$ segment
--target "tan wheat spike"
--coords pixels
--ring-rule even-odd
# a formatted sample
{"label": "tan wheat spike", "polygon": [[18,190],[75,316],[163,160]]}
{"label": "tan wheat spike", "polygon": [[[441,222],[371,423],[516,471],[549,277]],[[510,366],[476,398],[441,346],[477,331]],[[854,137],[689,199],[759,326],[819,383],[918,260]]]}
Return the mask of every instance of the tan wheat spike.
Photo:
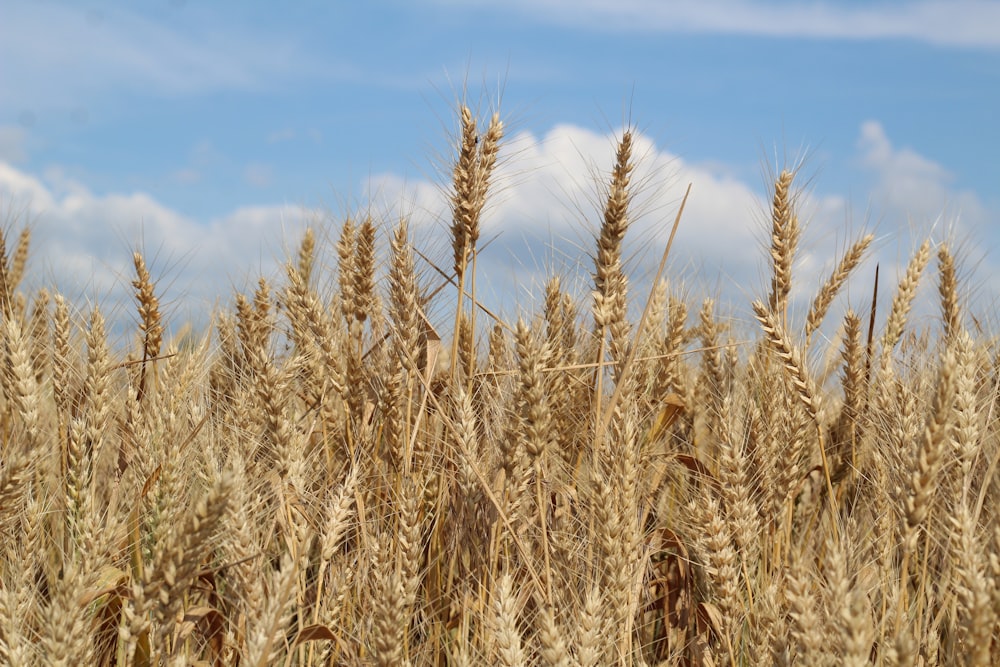
{"label": "tan wheat spike", "polygon": [[977,534],[977,527],[968,504],[963,500],[958,503],[958,515],[951,518],[951,554],[954,572],[952,585],[957,594],[957,599],[963,643],[968,652],[966,664],[984,667],[991,664],[991,648],[997,613],[991,599],[995,581],[988,578],[983,546]]}
{"label": "tan wheat spike", "polygon": [[461,283],[473,245],[473,237],[478,237],[479,229],[478,210],[477,205],[479,184],[477,175],[479,164],[477,158],[479,138],[476,121],[469,107],[463,106],[460,113],[461,126],[458,155],[454,170],[452,204],[453,209],[452,238],[454,257],[454,271]]}
{"label": "tan wheat spike", "polygon": [[814,664],[820,662],[826,640],[819,612],[816,608],[816,601],[808,579],[808,574],[798,567],[792,566],[786,576],[786,593],[789,603],[789,614],[793,622],[792,635],[797,651],[796,659],[804,664]]}
{"label": "tan wheat spike", "polygon": [[24,227],[19,236],[18,243],[12,256],[7,257],[6,231],[0,228],[0,312],[6,316],[12,316],[17,310],[17,300],[24,297],[16,291],[23,277],[28,254],[31,234],[30,228]]}
{"label": "tan wheat spike", "polygon": [[[819,418],[821,403],[815,384],[808,372],[800,351],[791,343],[774,314],[767,309],[761,301],[754,301],[752,305],[757,319],[763,330],[770,346],[777,354],[794,386],[798,396],[806,408],[816,428],[824,478],[830,499],[834,499],[833,474],[827,457],[822,424]],[[832,524],[833,533],[837,533],[836,520]]]}
{"label": "tan wheat spike", "polygon": [[394,232],[391,242],[392,257],[389,274],[390,302],[390,320],[393,324],[394,347],[407,368],[415,368],[417,360],[415,356],[421,331],[421,319],[419,313],[421,302],[416,278],[413,249],[410,242],[408,221],[404,218],[400,220]]}
{"label": "tan wheat spike", "polygon": [[741,557],[746,560],[752,559],[759,552],[762,527],[761,513],[754,492],[750,458],[744,444],[740,443],[741,435],[727,424],[735,420],[732,397],[728,397],[722,404],[723,413],[727,416],[723,421],[726,436],[719,445],[719,476],[726,513],[730,523],[734,541],[741,551]]}
{"label": "tan wheat spike", "polygon": [[[903,634],[911,580],[910,566],[912,559],[921,555],[918,551],[921,532],[929,529],[927,522],[933,501],[940,483],[939,476],[943,464],[949,426],[953,413],[955,377],[955,357],[953,348],[946,348],[940,359],[933,399],[924,427],[916,459],[912,465],[905,494],[901,528],[902,540],[902,560],[899,571],[899,588],[895,613],[895,630],[899,638],[906,638]],[[923,553],[924,560],[929,558],[929,554]]]}
{"label": "tan wheat spike", "polygon": [[[614,391],[602,415],[600,411],[600,400],[595,402],[598,408],[597,433],[598,442],[602,439],[622,394],[622,390],[628,386],[634,386],[634,383],[626,382],[635,360],[634,358],[640,346],[634,343],[629,350],[628,355],[620,365]],[[653,282],[651,289],[655,290],[661,278],[672,248],[673,242],[690,195],[692,187],[689,183],[677,212]],[[652,298],[648,298],[638,325],[637,330],[641,332],[645,329],[651,306]],[[603,351],[599,355],[598,364],[603,364]],[[598,389],[596,393],[599,399],[601,392],[601,387],[598,383]],[[600,344],[603,349],[603,337]],[[597,378],[601,378],[600,371]]]}
{"label": "tan wheat spike", "polygon": [[[592,309],[594,317],[594,334],[597,338],[597,364],[603,364],[607,350],[607,335],[610,330],[612,335],[611,346],[612,358],[615,363],[613,370],[617,385],[618,375],[625,367],[625,357],[614,354],[626,351],[627,343],[615,334],[623,334],[627,305],[626,297],[627,280],[622,269],[622,243],[629,225],[628,207],[631,197],[629,190],[632,168],[632,132],[626,130],[618,142],[618,147],[600,231],[597,240],[597,253],[594,258],[594,299]],[[604,396],[604,370],[600,365],[595,373],[593,404],[595,423],[602,424]],[[603,429],[598,429],[597,438],[603,437]]]}
{"label": "tan wheat spike", "polygon": [[17,515],[22,495],[26,489],[26,482],[32,477],[32,466],[33,462],[26,452],[8,446],[3,453],[4,463],[0,471],[0,525],[4,525],[8,521],[14,519]]}
{"label": "tan wheat spike", "polygon": [[132,255],[137,277],[132,283],[135,289],[140,319],[139,324],[139,329],[142,335],[142,363],[137,391],[137,400],[141,402],[146,391],[147,374],[146,361],[155,359],[159,356],[162,343],[163,331],[162,317],[159,307],[159,301],[154,292],[154,286],[143,257],[138,251]]}
{"label": "tan wheat spike", "polygon": [[588,589],[585,593],[583,603],[578,613],[578,645],[577,656],[581,667],[595,667],[601,664],[605,657],[609,652],[609,647],[604,636],[608,626],[603,594],[600,588],[595,586]]}
{"label": "tan wheat spike", "polygon": [[51,303],[51,297],[48,289],[42,288],[36,293],[27,330],[30,336],[30,355],[35,371],[36,381],[40,383],[47,377],[51,376],[52,368],[51,364],[50,333],[50,318],[49,307]]}
{"label": "tan wheat spike", "polygon": [[797,391],[799,398],[806,407],[814,420],[818,419],[820,404],[815,385],[807,371],[800,350],[791,343],[776,317],[761,301],[754,301],[752,305],[755,315],[763,330],[770,346],[778,355]]}
{"label": "tan wheat spike", "polygon": [[403,658],[404,636],[408,628],[404,600],[404,584],[403,579],[394,559],[386,546],[385,553],[380,554],[381,566],[376,573],[374,608],[373,613],[373,652],[376,664],[382,667],[387,667],[400,664]]}
{"label": "tan wheat spike", "polygon": [[784,315],[787,308],[787,299],[791,290],[793,261],[799,237],[798,223],[792,205],[791,187],[794,176],[792,171],[782,170],[775,182],[772,208],[771,257],[773,269],[772,287],[769,302],[771,311],[777,313],[784,321]]}
{"label": "tan wheat spike", "polygon": [[708,298],[703,301],[699,314],[699,331],[702,342],[701,368],[698,386],[701,391],[700,398],[705,403],[709,432],[719,432],[720,406],[728,393],[725,372],[723,364],[723,350],[719,345],[720,327],[714,319],[714,299]]}
{"label": "tan wheat spike", "polygon": [[350,326],[355,310],[355,295],[354,291],[355,277],[356,226],[352,218],[347,218],[342,226],[340,235],[336,245],[336,250],[338,257],[338,274],[339,296],[341,312],[345,322]]}
{"label": "tan wheat spike", "polygon": [[557,623],[552,610],[548,607],[543,607],[539,614],[538,621],[539,627],[538,631],[542,658],[545,664],[551,667],[571,667],[573,663],[565,638]]}
{"label": "tan wheat spike", "polygon": [[868,234],[853,244],[844,255],[839,263],[823,285],[814,300],[806,319],[806,325],[805,336],[807,349],[812,335],[820,326],[833,300],[839,292],[852,271],[857,267],[874,238],[873,234]]}
{"label": "tan wheat spike", "polygon": [[18,240],[13,256],[11,257],[7,275],[7,288],[11,294],[19,287],[24,276],[26,266],[29,253],[29,249],[31,238],[31,231],[30,227],[23,227],[19,235]]}
{"label": "tan wheat spike", "polygon": [[701,505],[697,512],[700,516],[707,564],[709,568],[712,584],[716,592],[716,603],[722,615],[723,627],[719,629],[727,642],[733,627],[738,620],[739,611],[743,606],[740,595],[740,571],[737,552],[733,544],[732,523],[725,520],[718,502],[707,488],[702,491]]}
{"label": "tan wheat spike", "polygon": [[312,227],[305,228],[299,249],[296,267],[304,282],[308,285],[311,283],[313,270],[316,258],[316,242],[315,233]]}
{"label": "tan wheat spike", "polygon": [[369,215],[362,223],[357,231],[356,243],[352,266],[353,275],[351,292],[352,296],[354,321],[358,323],[364,323],[372,311],[375,301],[374,278],[375,280],[376,229],[374,221]]}
{"label": "tan wheat spike", "polygon": [[334,391],[341,396],[344,394],[342,365],[336,347],[336,337],[327,312],[323,307],[317,294],[308,287],[300,273],[289,266],[288,274],[290,283],[288,294],[290,302],[288,306],[290,313],[301,314],[301,325],[305,330],[296,334],[302,336],[311,335],[313,343],[320,352],[325,381],[330,383]]}
{"label": "tan wheat spike", "polygon": [[918,458],[910,480],[909,494],[906,501],[906,546],[910,551],[915,547],[916,531],[924,524],[930,510],[930,505],[938,485],[938,474],[943,464],[944,447],[948,433],[947,427],[951,420],[953,413],[956,363],[954,350],[948,348],[942,355],[939,365],[937,383],[930,412],[925,425]]}
{"label": "tan wheat spike", "polygon": [[850,309],[845,316],[842,358],[844,363],[841,381],[844,399],[837,425],[837,440],[835,444],[837,461],[837,471],[846,474],[848,470],[848,464],[856,464],[857,443],[863,431],[861,416],[866,406],[868,389],[865,385],[863,350],[861,340],[861,318]]}
{"label": "tan wheat spike", "polygon": [[634,166],[632,160],[632,133],[626,130],[619,142],[608,195],[597,245],[594,280],[595,289],[593,310],[597,335],[601,334],[614,324],[623,320],[625,316],[625,279],[622,270],[622,243],[630,222],[628,212],[630,197],[630,176]]}
{"label": "tan wheat spike", "polygon": [[0,310],[6,318],[12,311],[12,299],[14,291],[10,278],[10,261],[7,256],[6,235],[6,231],[0,226]]}
{"label": "tan wheat spike", "polygon": [[38,639],[31,630],[27,622],[36,611],[31,596],[24,594],[29,584],[23,580],[22,574],[22,580],[18,581],[11,577],[4,589],[0,591],[0,630],[4,638],[0,645],[0,659],[11,665],[30,665],[36,662],[38,650]]}
{"label": "tan wheat spike", "polygon": [[909,262],[904,276],[897,287],[897,291],[893,299],[882,340],[883,366],[888,363],[892,351],[900,341],[905,328],[907,318],[913,302],[921,275],[929,260],[930,254],[930,240],[925,240]]}
{"label": "tan wheat spike", "polygon": [[955,262],[950,250],[946,244],[942,244],[939,248],[937,253],[940,274],[939,283],[939,292],[941,300],[942,320],[944,327],[944,338],[949,341],[959,330],[961,326],[961,320]]}
{"label": "tan wheat spike", "polygon": [[98,308],[94,308],[91,313],[90,324],[86,337],[87,353],[87,361],[84,391],[88,401],[86,417],[87,437],[91,447],[98,448],[106,433],[105,429],[111,410],[111,379],[109,375],[111,370],[110,351],[107,340],[104,317]]}
{"label": "tan wheat spike", "polygon": [[497,648],[497,658],[500,664],[506,667],[522,667],[527,664],[527,659],[518,625],[518,618],[521,606],[514,588],[514,581],[509,573],[503,573],[494,592],[494,599],[491,605],[491,612],[487,619],[492,629]]}
{"label": "tan wheat spike", "polygon": [[153,359],[158,356],[162,342],[163,329],[159,307],[159,301],[154,292],[153,282],[146,266],[144,258],[138,251],[133,254],[133,259],[137,277],[133,282],[133,287],[137,290],[136,295],[139,307],[140,323],[140,330],[143,334],[143,354],[145,359]]}
{"label": "tan wheat spike", "polygon": [[967,332],[963,330],[954,334],[951,339],[956,355],[955,386],[955,424],[950,436],[952,447],[958,458],[959,468],[961,473],[962,493],[963,500],[970,491],[973,481],[971,477],[977,458],[982,455],[984,445],[982,421],[983,414],[981,393],[979,387],[983,365],[982,352]]}
{"label": "tan wheat spike", "polygon": [[[458,153],[454,169],[451,201],[452,207],[452,243],[454,259],[454,272],[457,278],[458,290],[451,351],[451,364],[449,378],[454,381],[459,357],[459,336],[463,311],[463,301],[467,284],[471,284],[471,299],[473,304],[470,316],[471,330],[475,332],[477,307],[475,266],[478,252],[477,245],[480,234],[480,221],[486,201],[504,130],[499,114],[494,113],[481,144],[476,120],[467,106],[463,105],[460,114],[461,126]],[[470,281],[466,275],[470,259],[473,267]],[[467,389],[472,389],[472,376],[467,379]],[[465,358],[473,356],[472,350],[464,350]]]}
{"label": "tan wheat spike", "polygon": [[[481,212],[485,203],[494,169],[496,165],[501,142],[504,136],[505,128],[499,113],[493,112],[486,132],[483,137],[479,152],[479,163],[477,168],[476,189],[476,195],[475,200]],[[470,248],[474,251],[479,238],[478,224],[468,229],[468,237],[470,244]]]}
{"label": "tan wheat spike", "polygon": [[275,664],[285,646],[285,637],[290,620],[295,589],[296,566],[293,560],[286,555],[282,560],[279,569],[268,576],[267,596],[264,607],[256,610],[247,634],[243,654],[248,665],[252,667],[262,667]]}
{"label": "tan wheat spike", "polygon": [[538,337],[523,320],[518,320],[515,337],[519,371],[519,407],[523,430],[522,434],[525,450],[532,463],[545,454],[551,442],[551,414],[548,403],[549,392],[546,380],[542,373],[549,359],[549,351],[544,343],[539,342]]}
{"label": "tan wheat spike", "polygon": [[157,624],[155,644],[161,644],[170,633],[188,588],[193,585],[205,555],[210,549],[214,532],[220,524],[228,503],[233,479],[229,473],[223,473],[211,488],[185,516],[181,525],[175,527],[170,540],[163,544],[145,585],[145,597],[157,599],[153,614]]}
{"label": "tan wheat spike", "polygon": [[41,635],[38,639],[42,653],[52,665],[94,664],[95,653],[94,636],[84,618],[78,611],[78,596],[81,589],[85,590],[91,586],[95,578],[93,573],[85,571],[80,563],[70,561],[64,564],[62,575],[59,580],[53,582],[53,590],[48,592],[49,603],[44,612]]}

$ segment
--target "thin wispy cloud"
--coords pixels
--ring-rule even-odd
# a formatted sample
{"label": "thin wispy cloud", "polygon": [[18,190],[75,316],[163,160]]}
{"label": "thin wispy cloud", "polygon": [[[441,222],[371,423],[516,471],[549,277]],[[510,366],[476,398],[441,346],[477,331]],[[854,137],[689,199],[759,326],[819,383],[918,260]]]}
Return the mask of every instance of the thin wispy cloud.
{"label": "thin wispy cloud", "polygon": [[244,178],[247,183],[256,188],[260,189],[269,187],[272,183],[273,177],[273,173],[271,167],[265,164],[255,162],[247,165],[244,169]]}
{"label": "thin wispy cloud", "polygon": [[4,68],[4,76],[0,78],[0,107],[19,104],[35,113],[42,109],[77,103],[113,92],[160,96],[179,96],[221,91],[258,91],[276,89],[289,78],[337,76],[339,67],[334,63],[318,64],[291,38],[238,26],[230,17],[203,12],[192,17],[190,8],[170,21],[154,20],[118,4],[98,12],[74,3],[14,3],[4,8],[0,31],[0,61],[18,65]]}
{"label": "thin wispy cloud", "polygon": [[[669,33],[708,33],[753,35],[773,37],[844,39],[848,40],[905,39],[939,45],[993,49],[1000,48],[1000,3],[987,0],[928,1],[903,3],[887,2],[854,3],[816,2],[807,3],[724,0],[709,2],[668,3],[658,0],[512,0],[503,4],[481,1],[475,2],[476,6],[499,12],[515,11],[522,15],[549,23],[603,30],[655,31]],[[451,0],[437,0],[438,4],[458,4]]]}
{"label": "thin wispy cloud", "polygon": [[296,137],[296,131],[290,128],[285,128],[275,131],[268,135],[267,140],[268,143],[279,143],[294,140]]}
{"label": "thin wispy cloud", "polygon": [[171,174],[171,178],[175,181],[183,185],[192,185],[197,183],[202,179],[202,174],[198,170],[190,168],[177,169]]}

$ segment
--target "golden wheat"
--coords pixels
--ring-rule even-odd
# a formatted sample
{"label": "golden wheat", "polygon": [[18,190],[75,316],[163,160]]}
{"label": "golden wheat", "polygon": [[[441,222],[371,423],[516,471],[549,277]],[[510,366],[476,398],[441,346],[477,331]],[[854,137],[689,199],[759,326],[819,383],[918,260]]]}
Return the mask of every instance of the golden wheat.
{"label": "golden wheat", "polygon": [[[864,335],[860,304],[838,305],[873,239],[867,234],[849,246],[810,304],[793,304],[793,267],[801,232],[793,171],[780,170],[774,185],[768,241],[770,284],[742,321],[713,300],[691,301],[661,266],[639,322],[630,321],[623,241],[631,222],[634,131],[620,135],[595,240],[594,293],[575,296],[560,275],[546,281],[541,310],[518,321],[477,321],[475,258],[505,127],[494,113],[483,131],[470,109],[462,107],[451,187],[451,245],[456,291],[432,305],[421,287],[423,269],[449,276],[415,247],[408,222],[349,217],[338,230],[307,230],[281,281],[263,281],[215,314],[210,332],[170,336],[156,278],[139,252],[133,255],[137,334],[123,345],[110,340],[103,310],[79,311],[59,292],[21,293],[31,234],[0,233],[0,641],[3,664],[478,665],[999,664],[1000,660],[1000,439],[993,413],[1000,368],[995,333],[965,327],[988,319],[971,313],[951,250],[924,242],[907,264],[889,312]],[[938,257],[940,321],[919,328],[908,319],[931,251]],[[451,342],[443,343],[427,312],[436,304],[454,316]],[[816,335],[828,317],[843,321],[839,340]],[[811,359],[832,360],[818,373]]]}

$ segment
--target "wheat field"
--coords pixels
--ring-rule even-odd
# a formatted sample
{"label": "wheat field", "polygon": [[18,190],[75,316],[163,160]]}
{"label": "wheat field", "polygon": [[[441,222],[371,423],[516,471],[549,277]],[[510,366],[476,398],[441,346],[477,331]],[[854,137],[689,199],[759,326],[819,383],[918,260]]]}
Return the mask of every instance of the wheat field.
{"label": "wheat field", "polygon": [[[134,257],[138,329],[126,349],[110,344],[100,308],[79,312],[57,292],[20,292],[31,232],[7,228],[0,236],[0,330],[3,394],[0,403],[0,661],[12,665],[692,665],[1000,665],[1000,531],[996,399],[1000,378],[996,339],[967,310],[949,245],[924,241],[895,285],[867,287],[893,294],[889,312],[875,312],[873,296],[834,315],[841,290],[874,241],[868,234],[850,244],[810,302],[790,304],[800,231],[794,169],[777,173],[770,212],[769,291],[750,303],[755,320],[738,332],[710,299],[692,303],[671,287],[666,250],[651,295],[631,293],[621,249],[632,218],[633,132],[620,134],[594,247],[592,293],[570,294],[556,275],[546,285],[538,313],[512,322],[498,319],[476,296],[480,223],[505,129],[500,116],[481,118],[461,107],[451,183],[451,263],[426,271],[406,220],[346,219],[338,230],[309,230],[275,285],[266,280],[213,314],[210,332],[167,340],[159,286],[139,252]],[[921,283],[936,283],[937,318],[918,329],[909,319]],[[455,316],[435,329],[426,314],[435,302]],[[334,238],[330,262],[319,261],[324,234]],[[673,229],[684,223],[682,202]]]}

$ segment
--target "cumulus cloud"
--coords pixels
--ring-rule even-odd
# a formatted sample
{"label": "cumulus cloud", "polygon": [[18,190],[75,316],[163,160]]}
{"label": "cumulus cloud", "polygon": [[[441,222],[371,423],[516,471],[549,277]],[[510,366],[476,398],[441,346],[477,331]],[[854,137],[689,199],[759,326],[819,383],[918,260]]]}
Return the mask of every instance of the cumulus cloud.
{"label": "cumulus cloud", "polygon": [[[975,191],[957,186],[955,175],[939,163],[911,148],[895,146],[881,122],[871,120],[862,124],[857,142],[857,155],[860,165],[871,177],[871,186],[867,194],[869,205],[877,212],[888,240],[880,256],[883,266],[896,267],[896,274],[909,258],[905,255],[928,235],[935,242],[946,241],[959,256],[966,273],[968,294],[985,306],[1000,297],[1000,275],[996,253],[998,249],[987,244],[1000,211],[991,208]],[[905,244],[908,235],[912,240]]]}
{"label": "cumulus cloud", "polygon": [[[525,132],[512,137],[501,155],[492,198],[482,222],[482,238],[500,237],[483,255],[484,276],[500,297],[526,287],[539,288],[553,271],[573,280],[586,295],[594,250],[616,148],[615,137],[570,125],[557,125],[541,137]],[[708,289],[720,289],[740,300],[759,283],[764,201],[760,192],[716,166],[692,163],[655,145],[648,137],[637,133],[634,150],[637,164],[634,174],[634,220],[625,241],[625,252],[636,289],[649,290],[644,281],[652,277],[666,244],[672,224],[688,183],[692,188],[671,255],[671,276],[679,281],[706,278],[715,281]],[[375,177],[371,187],[386,201],[405,201],[404,207],[419,223],[446,234],[449,203],[441,188],[428,182],[406,183],[392,174]],[[821,201],[829,209],[831,200]]]}
{"label": "cumulus cloud", "polygon": [[26,288],[55,287],[79,304],[96,301],[113,311],[112,319],[130,321],[131,306],[127,307],[133,270],[130,259],[135,248],[143,251],[155,274],[163,278],[164,299],[178,308],[180,322],[190,319],[204,325],[213,304],[230,298],[233,288],[244,289],[260,275],[275,279],[285,258],[308,223],[322,213],[295,206],[242,207],[211,221],[197,221],[142,193],[114,193],[101,196],[53,169],[40,177],[23,172],[0,161],[0,205],[8,222],[32,225],[31,267]]}
{"label": "cumulus cloud", "polygon": [[[1000,4],[987,0],[958,0],[952,3],[929,0],[905,3],[880,2],[851,4],[830,2],[795,3],[754,0],[727,0],[697,3],[666,3],[655,0],[513,0],[502,5],[504,11],[514,10],[526,16],[553,23],[603,30],[640,30],[676,33],[720,33],[802,38],[867,39],[888,39],[901,38],[942,45],[994,49],[1000,47],[1000,34],[994,28],[1000,21]],[[481,1],[476,4],[497,8],[496,3]],[[436,0],[445,4],[455,4],[455,0]]]}
{"label": "cumulus cloud", "polygon": [[973,191],[954,189],[954,176],[941,165],[909,148],[895,148],[880,122],[871,120],[862,124],[858,141],[860,163],[876,177],[872,192],[873,200],[889,211],[933,220],[949,213],[959,218],[966,226],[973,227],[986,223],[989,215],[983,203]]}
{"label": "cumulus cloud", "polygon": [[[570,125],[558,125],[541,137],[526,132],[512,137],[501,157],[493,198],[482,223],[483,238],[500,237],[481,257],[482,286],[507,303],[523,300],[526,285],[537,293],[553,270],[573,280],[579,294],[587,294],[594,245],[615,151],[615,137]],[[637,135],[635,219],[624,244],[634,285],[642,297],[666,244],[669,229],[688,182],[693,186],[671,254],[670,278],[701,287],[701,297],[716,292],[739,309],[766,289],[769,191],[736,178],[725,165],[692,162],[653,144],[648,137]],[[911,149],[894,146],[879,123],[869,122],[860,127],[856,158],[869,175],[869,187],[856,198],[821,191],[822,181],[798,197],[800,218],[806,225],[796,265],[793,297],[807,304],[848,245],[869,230],[878,237],[853,301],[868,299],[874,262],[880,263],[883,280],[891,284],[925,234],[932,233],[935,241],[960,237],[988,219],[990,212],[974,192],[955,189],[952,175],[937,162]],[[387,173],[372,179],[372,190],[385,202],[403,201],[404,212],[439,236],[447,235],[448,203],[445,188],[427,181],[409,182]],[[950,211],[961,216],[933,228]],[[852,223],[853,219],[867,211],[871,219]],[[449,266],[446,246],[438,256]]]}
{"label": "cumulus cloud", "polygon": [[[9,208],[26,207],[33,218],[35,246],[32,274],[75,297],[126,300],[129,292],[131,250],[139,245],[168,276],[171,294],[189,307],[183,319],[204,317],[212,303],[229,298],[233,288],[248,288],[258,275],[275,276],[307,224],[333,227],[320,211],[293,206],[242,207],[212,220],[195,220],[144,193],[97,194],[54,167],[37,176],[0,161],[0,201]],[[509,315],[538,296],[546,279],[555,271],[581,299],[589,295],[593,253],[615,149],[615,135],[559,124],[540,136],[525,132],[513,136],[501,154],[493,196],[483,219],[482,242],[496,238],[480,257],[478,290],[490,304]],[[693,162],[655,145],[641,133],[635,139],[634,221],[624,244],[636,301],[642,301],[663,250],[683,193],[690,182],[693,186],[671,255],[668,277],[677,285],[689,285],[693,296],[719,295],[739,310],[766,289],[769,191],[738,179],[723,165]],[[890,284],[929,226],[912,230],[919,239],[909,239],[897,220],[940,218],[944,208],[957,202],[972,221],[988,219],[990,212],[974,192],[955,189],[953,177],[937,162],[913,150],[894,146],[881,124],[872,121],[859,128],[857,161],[872,175],[866,202],[814,190],[800,195],[800,215],[807,225],[796,267],[795,297],[806,303],[833,266],[836,256],[865,229],[848,224],[852,210],[872,209],[880,239],[875,250],[886,284]],[[400,214],[410,217],[419,247],[444,269],[450,268],[448,186],[384,173],[368,180],[371,212],[389,227]],[[853,299],[867,300],[871,275],[869,269]],[[949,230],[935,229],[935,240],[946,238]],[[991,293],[1000,293],[1000,285],[990,285]]]}

